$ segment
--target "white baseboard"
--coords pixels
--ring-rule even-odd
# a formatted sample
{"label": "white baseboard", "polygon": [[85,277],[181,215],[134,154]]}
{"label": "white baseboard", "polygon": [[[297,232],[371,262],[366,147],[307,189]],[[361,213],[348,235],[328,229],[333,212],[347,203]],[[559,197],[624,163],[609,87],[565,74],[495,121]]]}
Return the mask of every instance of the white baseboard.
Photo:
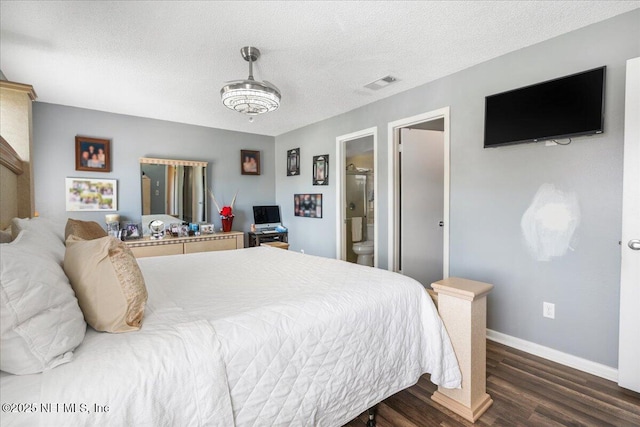
{"label": "white baseboard", "polygon": [[552,361],[573,368],[598,376],[617,383],[618,381],[618,369],[611,367],[572,355],[544,346],[492,330],[487,329],[486,334],[488,339],[526,352]]}

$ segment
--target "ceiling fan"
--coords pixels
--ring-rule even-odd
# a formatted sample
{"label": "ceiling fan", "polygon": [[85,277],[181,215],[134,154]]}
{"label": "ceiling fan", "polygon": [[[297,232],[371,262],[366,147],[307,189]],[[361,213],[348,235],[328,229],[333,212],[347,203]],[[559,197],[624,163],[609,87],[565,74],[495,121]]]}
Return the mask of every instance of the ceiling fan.
{"label": "ceiling fan", "polygon": [[252,116],[269,112],[274,111],[279,108],[280,104],[281,96],[280,90],[273,84],[267,81],[260,82],[255,80],[253,76],[253,64],[260,56],[260,52],[258,48],[247,46],[241,49],[242,57],[249,62],[249,77],[245,80],[238,80],[226,82],[220,91],[223,104],[232,110]]}

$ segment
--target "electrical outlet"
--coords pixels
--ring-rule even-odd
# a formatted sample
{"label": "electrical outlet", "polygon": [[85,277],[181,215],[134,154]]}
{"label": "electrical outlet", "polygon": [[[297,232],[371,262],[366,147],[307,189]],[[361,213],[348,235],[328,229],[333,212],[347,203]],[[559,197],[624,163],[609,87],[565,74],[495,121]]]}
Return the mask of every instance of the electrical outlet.
{"label": "electrical outlet", "polygon": [[546,302],[543,302],[543,316],[547,318],[554,319],[555,317],[555,304]]}

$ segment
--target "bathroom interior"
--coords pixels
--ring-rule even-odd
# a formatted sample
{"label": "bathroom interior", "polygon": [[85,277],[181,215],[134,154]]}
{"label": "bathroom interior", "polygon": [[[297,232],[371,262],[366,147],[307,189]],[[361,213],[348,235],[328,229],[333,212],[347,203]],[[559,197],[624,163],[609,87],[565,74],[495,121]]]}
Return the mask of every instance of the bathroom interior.
{"label": "bathroom interior", "polygon": [[374,266],[374,224],[375,220],[374,203],[374,148],[372,135],[346,142],[345,159],[346,168],[345,175],[345,201],[346,235],[347,261],[370,266]]}

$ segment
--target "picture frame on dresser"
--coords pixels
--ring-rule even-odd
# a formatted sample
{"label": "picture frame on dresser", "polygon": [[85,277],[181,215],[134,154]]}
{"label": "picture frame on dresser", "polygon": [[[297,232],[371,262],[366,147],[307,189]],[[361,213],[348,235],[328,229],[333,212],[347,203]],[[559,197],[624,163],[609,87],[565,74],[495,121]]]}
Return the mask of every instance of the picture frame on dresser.
{"label": "picture frame on dresser", "polygon": [[202,235],[213,234],[215,233],[215,228],[213,224],[201,224],[200,227],[200,232]]}
{"label": "picture frame on dresser", "polygon": [[142,227],[140,223],[131,222],[127,222],[124,227],[125,233],[125,240],[135,240],[139,239],[143,237],[143,232]]}
{"label": "picture frame on dresser", "polygon": [[111,159],[110,140],[80,136],[75,136],[75,148],[76,170],[80,171],[103,172],[111,172]]}
{"label": "picture frame on dresser", "polygon": [[180,223],[171,223],[169,227],[170,233],[173,237],[179,237],[181,233],[181,228],[182,224]]}

